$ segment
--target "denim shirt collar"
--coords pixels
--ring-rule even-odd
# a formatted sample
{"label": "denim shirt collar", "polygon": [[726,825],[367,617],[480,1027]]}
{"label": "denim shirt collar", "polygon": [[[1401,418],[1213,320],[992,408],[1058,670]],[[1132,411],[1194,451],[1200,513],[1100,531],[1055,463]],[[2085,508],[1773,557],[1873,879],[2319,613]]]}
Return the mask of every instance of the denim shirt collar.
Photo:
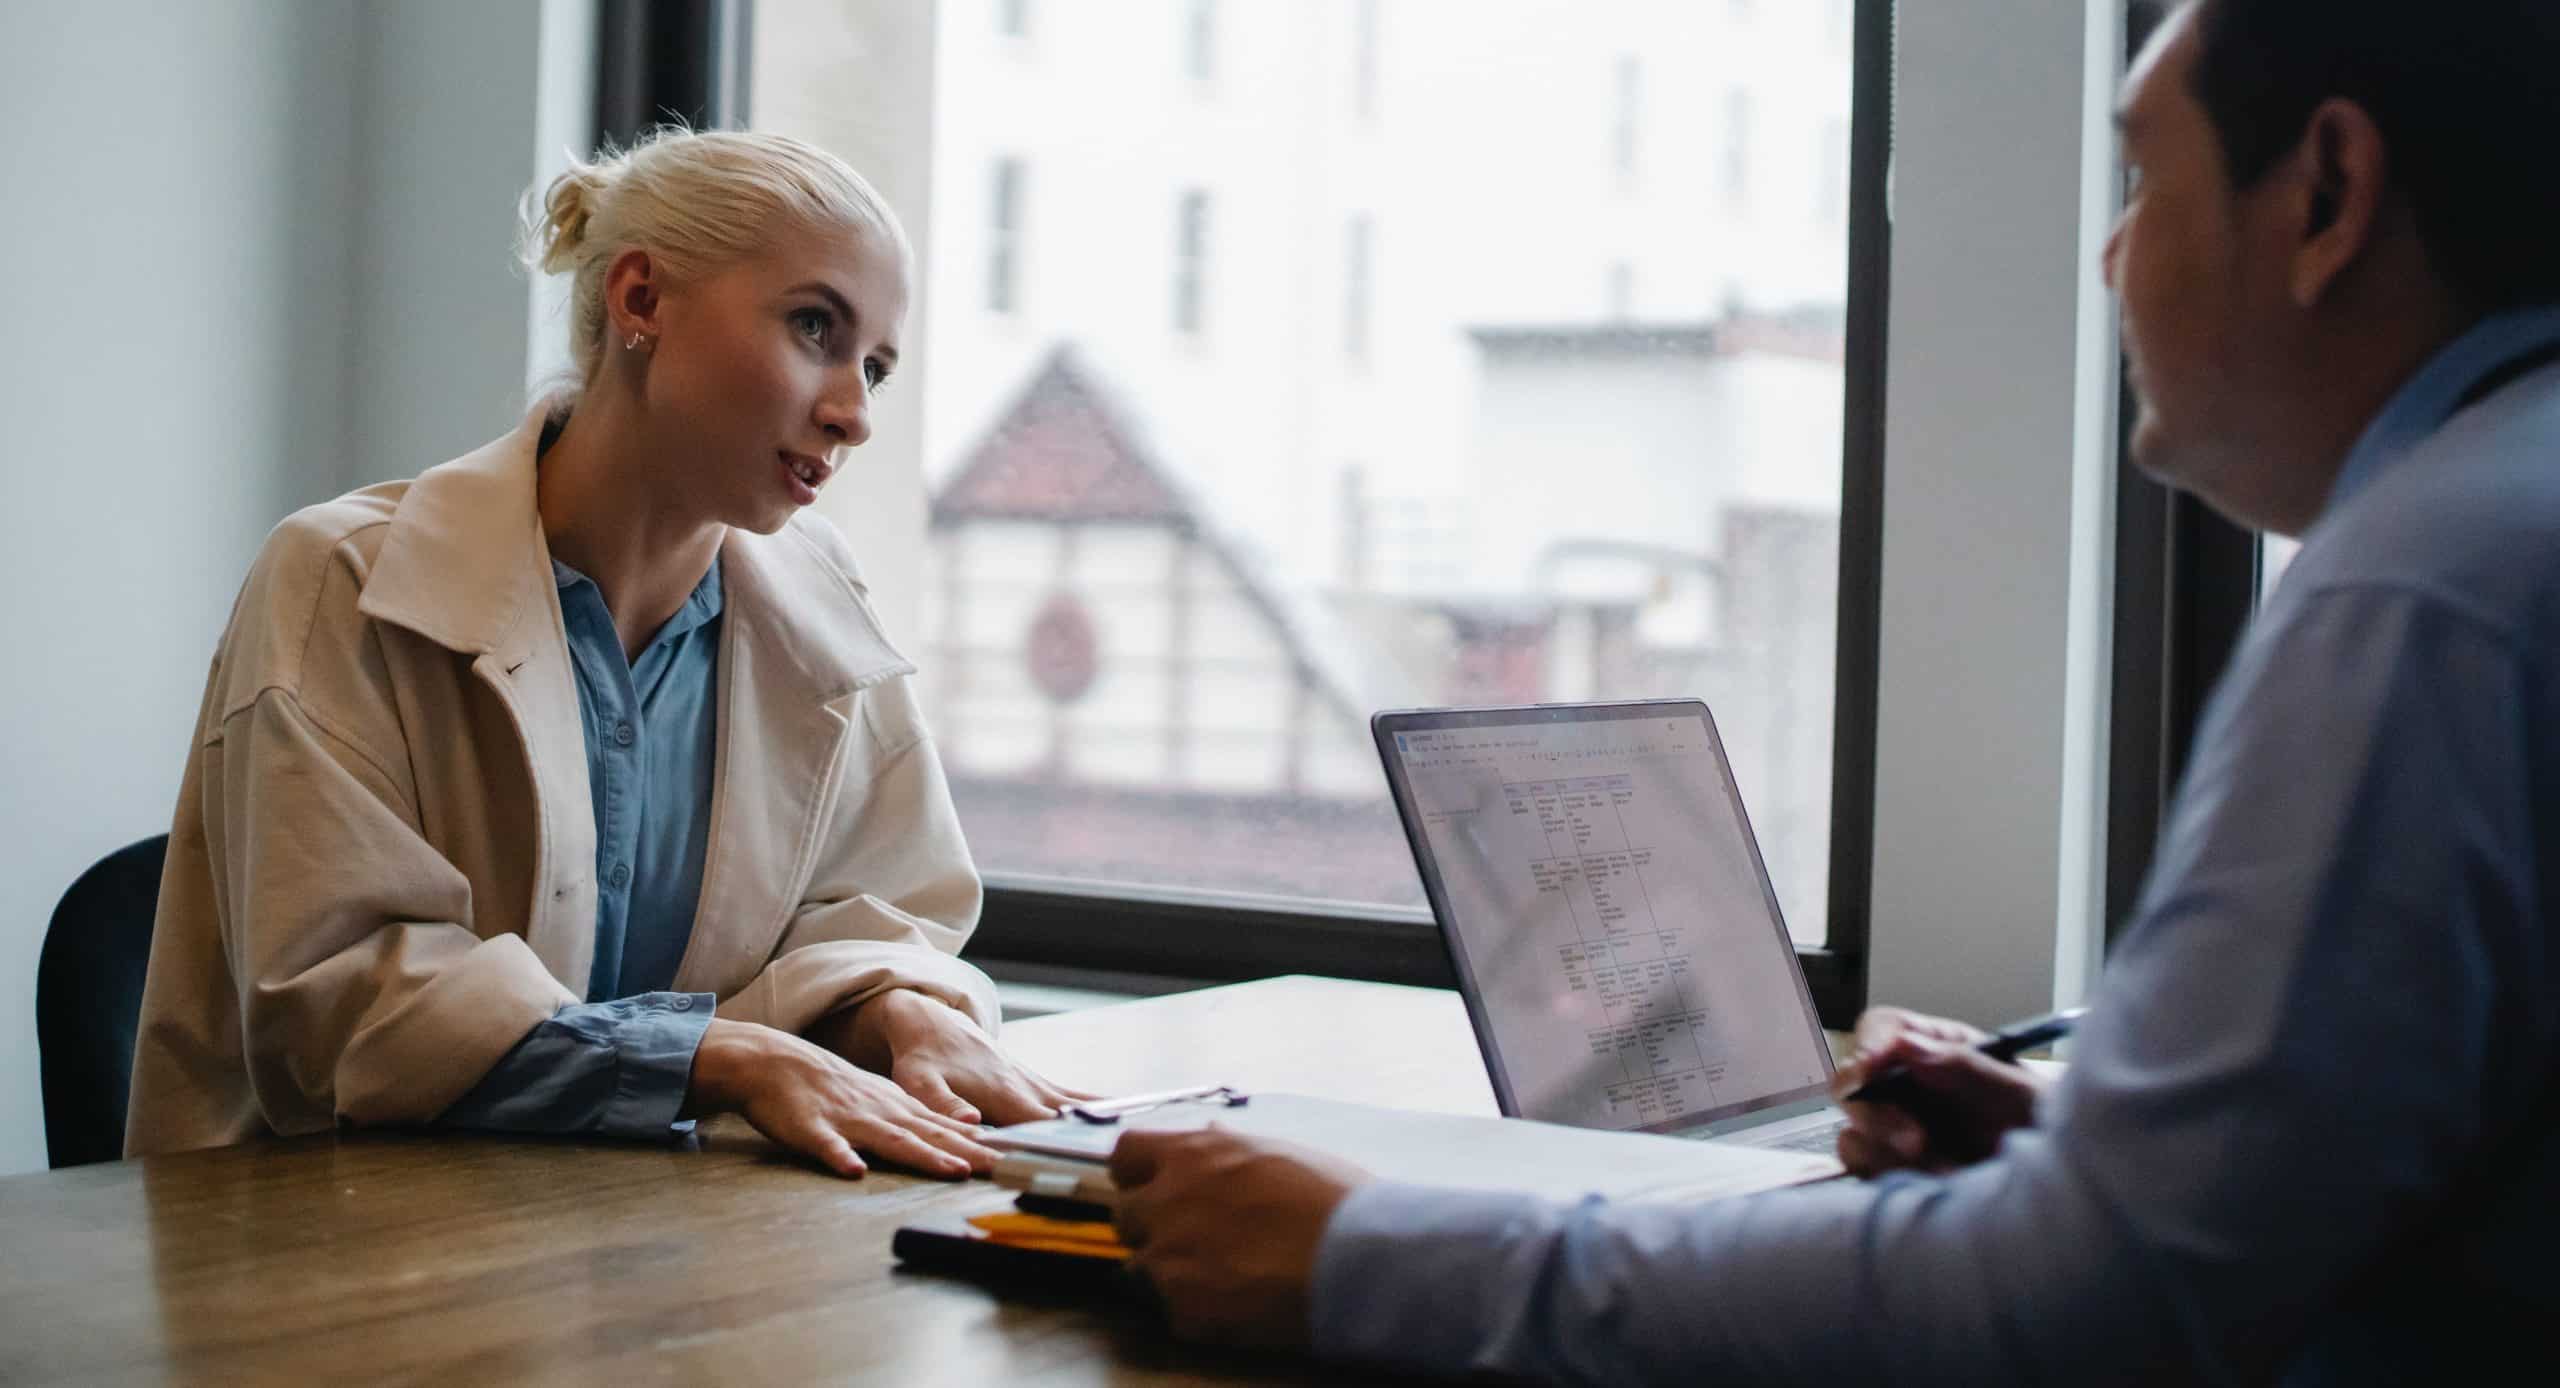
{"label": "denim shirt collar", "polygon": [[2442,349],[2405,382],[2368,427],[2344,460],[2324,507],[2324,514],[2337,508],[2444,425],[2476,385],[2521,356],[2560,342],[2560,304],[2507,311],[2488,316]]}
{"label": "denim shirt collar", "polygon": [[[650,644],[675,638],[703,626],[721,614],[723,603],[720,559],[716,557],[683,605],[650,637]],[[550,561],[556,588],[564,594],[580,584],[592,584],[592,579],[554,557]]]}

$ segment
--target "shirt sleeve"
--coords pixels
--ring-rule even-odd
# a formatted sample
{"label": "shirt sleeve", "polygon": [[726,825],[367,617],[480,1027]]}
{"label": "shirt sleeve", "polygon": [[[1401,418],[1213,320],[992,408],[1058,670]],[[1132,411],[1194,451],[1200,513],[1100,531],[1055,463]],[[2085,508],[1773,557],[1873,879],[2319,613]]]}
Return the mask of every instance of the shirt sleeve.
{"label": "shirt sleeve", "polygon": [[1309,1330],[1320,1353],[1440,1372],[1476,1370],[1571,1382],[1688,1381],[2260,1381],[2347,1314],[2356,1289],[2492,1148],[2509,1142],[2556,1047],[2528,981],[2540,978],[2526,666],[2499,628],[2406,591],[2358,589],[2313,594],[2251,640],[2210,717],[2140,910],[2037,1129],[2013,1133],[1993,1159],[1950,1176],[1833,1183],[1687,1208],[1550,1203],[1510,1196],[1370,1186],[1340,1206],[1319,1249]]}
{"label": "shirt sleeve", "polygon": [[520,1132],[661,1139],[679,1127],[677,1117],[689,1087],[693,1057],[714,1014],[715,995],[656,992],[605,1002],[570,1004],[531,1030],[472,1090],[437,1118],[438,1125]]}

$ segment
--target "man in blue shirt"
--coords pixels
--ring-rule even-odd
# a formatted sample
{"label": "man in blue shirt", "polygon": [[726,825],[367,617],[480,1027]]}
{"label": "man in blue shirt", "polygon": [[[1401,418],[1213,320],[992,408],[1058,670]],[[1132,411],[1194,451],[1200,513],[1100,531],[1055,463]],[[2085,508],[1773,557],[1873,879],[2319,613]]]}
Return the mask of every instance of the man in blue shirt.
{"label": "man in blue shirt", "polygon": [[2546,144],[2560,128],[2560,4],[2550,0],[2203,0],[2177,11],[2137,64],[2121,114],[2126,153],[2140,180],[2106,253],[2143,409],[2132,444],[2138,462],[2246,524],[2303,537],[2303,550],[2246,637],[2206,716],[2147,888],[2086,1022],[2074,1066],[2047,1093],[2024,1073],[1965,1053],[1966,1027],[1892,1012],[1870,1013],[1839,1089],[1904,1062],[1998,1141],[1987,1158],[1933,1150],[1907,1116],[1856,1104],[1843,1158],[1874,1181],[1808,1187],[1680,1210],[1389,1187],[1329,1161],[1224,1133],[1131,1135],[1115,1155],[1124,1229],[1180,1331],[1416,1368],[1586,1381],[2403,1381],[2444,1376],[2451,1359],[2535,1340],[2560,1308],[2548,1250],[2560,1241],[2560,935],[2560,248],[2560,192]]}

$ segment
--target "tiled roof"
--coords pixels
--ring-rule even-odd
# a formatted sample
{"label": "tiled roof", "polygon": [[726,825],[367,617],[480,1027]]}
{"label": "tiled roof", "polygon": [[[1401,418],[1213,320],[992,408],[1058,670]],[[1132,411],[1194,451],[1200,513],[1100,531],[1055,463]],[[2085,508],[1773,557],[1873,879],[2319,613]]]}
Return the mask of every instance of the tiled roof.
{"label": "tiled roof", "polygon": [[1044,363],[933,500],[932,513],[937,526],[961,519],[998,518],[1062,521],[1155,521],[1189,525],[1194,512],[1071,347],[1061,345]]}

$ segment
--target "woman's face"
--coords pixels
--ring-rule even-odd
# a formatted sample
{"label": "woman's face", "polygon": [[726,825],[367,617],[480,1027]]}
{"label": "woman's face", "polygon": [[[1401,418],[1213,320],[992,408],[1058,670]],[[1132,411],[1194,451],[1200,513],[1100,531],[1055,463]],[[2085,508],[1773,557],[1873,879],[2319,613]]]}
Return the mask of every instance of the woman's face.
{"label": "woman's face", "polygon": [[692,517],[772,534],[829,483],[845,451],[869,438],[871,400],[895,368],[909,288],[903,258],[890,238],[871,229],[794,230],[773,240],[764,254],[690,283],[665,286],[643,385],[646,414],[666,445],[671,499]]}

